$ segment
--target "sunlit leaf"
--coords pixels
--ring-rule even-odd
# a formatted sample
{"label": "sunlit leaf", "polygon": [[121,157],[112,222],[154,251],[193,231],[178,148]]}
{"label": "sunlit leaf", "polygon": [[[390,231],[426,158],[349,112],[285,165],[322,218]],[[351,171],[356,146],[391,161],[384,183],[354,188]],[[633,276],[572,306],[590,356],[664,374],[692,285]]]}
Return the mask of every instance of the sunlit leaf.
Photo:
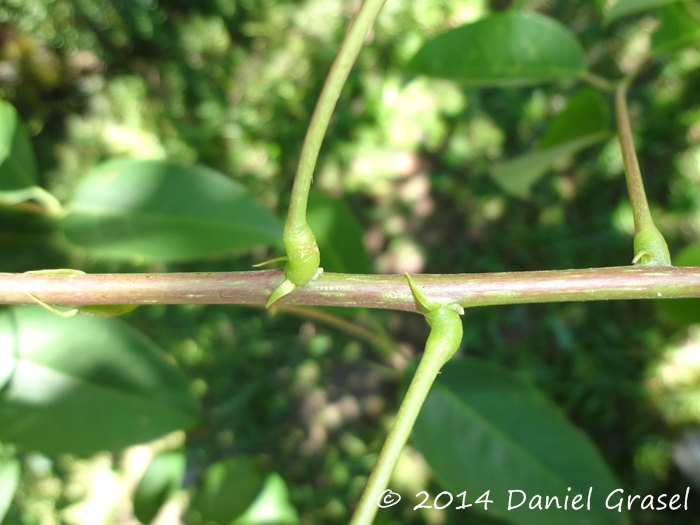
{"label": "sunlit leaf", "polygon": [[604,98],[598,93],[590,89],[583,89],[571,96],[565,108],[553,119],[535,151],[497,165],[492,172],[492,177],[507,194],[524,199],[529,198],[531,188],[552,166],[558,159],[575,153],[609,136],[610,116]]}
{"label": "sunlit leaf", "polygon": [[[607,510],[605,506],[606,496],[620,486],[589,439],[582,432],[571,425],[557,407],[516,374],[489,362],[472,358],[449,361],[438,377],[422,408],[412,434],[413,443],[426,459],[439,483],[455,495],[466,490],[466,502],[481,510],[485,507],[474,502],[488,490],[493,503],[488,505],[489,512],[521,525],[607,525],[627,523],[627,513]],[[545,508],[545,496],[556,497],[562,508],[568,495],[569,510],[552,506],[547,510],[529,509],[536,494],[542,497],[541,506]],[[521,506],[508,510],[509,493],[512,489],[525,492],[526,502]],[[575,503],[586,508],[589,488],[591,492],[590,510],[570,510],[576,494],[583,495]],[[514,492],[511,503],[515,505],[522,500],[522,494]]]}
{"label": "sunlit leaf", "polygon": [[[700,299],[694,298],[683,298],[681,299],[659,299],[655,301],[658,312],[666,319],[682,325],[700,323]],[[673,259],[673,266],[700,266],[700,243],[683,248]]]}
{"label": "sunlit leaf", "polygon": [[678,2],[680,0],[619,0],[604,14],[604,23],[608,24],[618,19],[638,13],[656,8],[664,5]]}
{"label": "sunlit leaf", "polygon": [[281,238],[282,226],[273,213],[260,203],[240,184],[208,168],[197,166],[183,167],[159,161],[121,159],[106,163],[97,168],[79,185],[67,215],[62,222],[62,229],[71,241],[93,252],[106,257],[123,258],[142,257],[161,260],[186,260],[248,250],[257,245],[278,243]]}
{"label": "sunlit leaf", "polygon": [[19,190],[33,186],[37,184],[37,164],[29,138],[16,110],[13,105],[6,101],[0,99],[0,191],[10,191]]}
{"label": "sunlit leaf", "polygon": [[134,515],[143,523],[150,523],[168,498],[181,487],[186,465],[185,455],[181,452],[160,453],[154,457],[144,473],[137,487],[134,497]]}
{"label": "sunlit leaf", "polygon": [[327,272],[352,273],[372,273],[372,268],[369,257],[362,240],[363,229],[346,203],[339,199],[335,199],[317,191],[310,192],[307,214],[307,221],[316,237],[321,255],[321,265]]}
{"label": "sunlit leaf", "polygon": [[15,458],[0,458],[0,523],[1,523],[10,506],[19,483],[21,471],[20,461]]}
{"label": "sunlit leaf", "polygon": [[0,397],[0,439],[51,455],[66,452],[84,455],[103,450],[118,450],[130,445],[154,439],[172,431],[189,427],[197,421],[197,406],[181,373],[169,363],[162,351],[139,332],[118,320],[82,317],[62,318],[40,307],[17,307],[1,312],[0,317],[0,384],[4,384]]}
{"label": "sunlit leaf", "polygon": [[461,81],[471,85],[490,86],[535,84],[580,76],[586,69],[584,50],[574,35],[566,28],[554,20],[535,13],[511,11],[488,16],[474,23],[455,28],[428,41],[417,53],[408,66],[409,71],[429,76]]}
{"label": "sunlit leaf", "polygon": [[607,137],[607,132],[602,132],[595,135],[584,137],[544,151],[536,151],[498,165],[492,172],[492,177],[506,193],[518,198],[525,199],[529,198],[531,188],[551,167],[556,161],[562,157],[573,154]]}
{"label": "sunlit leaf", "polygon": [[541,151],[583,138],[593,136],[610,129],[610,114],[604,97],[597,91],[585,87],[573,94],[569,99],[565,107],[552,121],[538,144],[537,149]]}
{"label": "sunlit leaf", "polygon": [[267,477],[261,490],[258,496],[242,516],[234,521],[232,525],[296,525],[299,521],[298,515],[295,509],[289,502],[289,492],[286,484],[280,475],[276,473],[271,473]]}
{"label": "sunlit leaf", "polygon": [[205,474],[203,486],[198,491],[191,507],[201,522],[205,523],[210,521],[222,524],[228,523],[242,515],[257,498],[263,486],[264,476],[263,472],[254,458],[243,455],[239,455],[232,458],[210,465]]}
{"label": "sunlit leaf", "polygon": [[696,44],[700,42],[700,20],[694,17],[689,11],[684,4],[673,4],[665,6],[661,9],[660,25],[652,35],[652,53],[657,54],[661,54],[676,51],[685,47]]}

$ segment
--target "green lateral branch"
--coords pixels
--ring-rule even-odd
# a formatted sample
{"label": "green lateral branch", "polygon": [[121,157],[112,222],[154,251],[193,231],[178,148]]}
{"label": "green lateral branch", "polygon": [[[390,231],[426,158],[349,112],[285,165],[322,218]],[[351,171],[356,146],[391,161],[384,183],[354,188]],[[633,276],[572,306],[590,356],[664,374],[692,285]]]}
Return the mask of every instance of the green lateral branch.
{"label": "green lateral branch", "polygon": [[411,292],[419,312],[423,313],[431,328],[424,353],[372,471],[367,484],[353,515],[349,525],[371,525],[376,515],[382,495],[387,486],[400,454],[408,439],[423,404],[441,368],[455,353],[459,347],[463,334],[462,322],[459,315],[465,312],[458,304],[444,304],[428,299],[414,284],[410,276],[406,274]]}
{"label": "green lateral branch", "polygon": [[615,98],[615,108],[619,139],[633,214],[635,228],[633,264],[664,266],[672,265],[670,255],[665,239],[654,224],[648,204],[632,137],[626,99],[627,83],[623,82],[617,88]]}
{"label": "green lateral branch", "polygon": [[316,240],[306,221],[306,212],[310,188],[321,145],[341,92],[365,39],[371,28],[385,0],[365,0],[348,30],[321,92],[304,141],[294,182],[283,238],[288,261],[285,267],[285,281],[269,296],[266,306],[270,306],[299,287],[304,286],[319,275],[320,255]]}

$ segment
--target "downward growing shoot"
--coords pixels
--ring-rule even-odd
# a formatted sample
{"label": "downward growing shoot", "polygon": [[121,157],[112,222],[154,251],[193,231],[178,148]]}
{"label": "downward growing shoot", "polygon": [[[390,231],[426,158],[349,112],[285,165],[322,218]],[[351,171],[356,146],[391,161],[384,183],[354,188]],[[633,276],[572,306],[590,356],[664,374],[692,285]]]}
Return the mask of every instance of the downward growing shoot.
{"label": "downward growing shoot", "polygon": [[431,329],[423,355],[370,476],[367,484],[349,525],[368,525],[372,523],[379,507],[378,503],[387,486],[400,454],[409,436],[424,402],[441,368],[456,352],[462,340],[463,330],[460,316],[465,310],[458,304],[442,304],[429,300],[414,284],[410,276],[406,274],[418,311],[424,315]]}

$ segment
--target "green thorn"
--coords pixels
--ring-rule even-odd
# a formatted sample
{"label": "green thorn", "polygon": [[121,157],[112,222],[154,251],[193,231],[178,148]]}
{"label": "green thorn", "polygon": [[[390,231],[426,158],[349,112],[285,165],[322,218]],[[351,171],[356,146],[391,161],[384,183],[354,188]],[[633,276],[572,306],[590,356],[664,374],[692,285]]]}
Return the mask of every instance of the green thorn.
{"label": "green thorn", "polygon": [[283,256],[281,257],[280,257],[269,260],[256,264],[252,265],[253,268],[257,268],[263,266],[274,263],[288,260],[288,256]]}
{"label": "green thorn", "polygon": [[441,307],[440,304],[430,300],[415,286],[409,274],[405,271],[405,275],[408,281],[410,287],[419,312],[425,315],[426,314]]}
{"label": "green thorn", "polygon": [[27,295],[34,301],[41,306],[45,308],[55,314],[65,318],[74,317],[80,309],[76,308],[66,311],[59,310],[53,307],[42,301],[29,292],[23,292]]}
{"label": "green thorn", "polygon": [[296,289],[297,285],[293,283],[287,278],[283,283],[274,290],[268,299],[265,306],[268,308],[273,304]]}

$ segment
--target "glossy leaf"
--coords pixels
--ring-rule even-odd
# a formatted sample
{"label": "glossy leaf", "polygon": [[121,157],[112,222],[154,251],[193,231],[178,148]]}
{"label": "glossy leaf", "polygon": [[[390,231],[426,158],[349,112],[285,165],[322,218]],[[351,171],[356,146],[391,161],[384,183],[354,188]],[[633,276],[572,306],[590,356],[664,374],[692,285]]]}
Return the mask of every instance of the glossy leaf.
{"label": "glossy leaf", "polygon": [[120,159],[106,163],[97,168],[79,185],[67,215],[62,222],[62,229],[71,241],[99,255],[115,258],[144,257],[148,259],[171,260],[188,260],[247,250],[257,245],[277,243],[281,238],[282,227],[278,219],[240,184],[211,169],[199,166],[182,167],[160,161]]}
{"label": "glossy leaf", "polygon": [[[600,525],[627,523],[626,512],[614,512],[605,508],[605,499],[609,493],[620,487],[590,440],[568,422],[558,408],[516,374],[487,361],[472,358],[451,360],[442,370],[428,396],[413,429],[412,441],[426,459],[439,483],[454,494],[467,490],[466,500],[475,508],[483,510],[485,506],[474,502],[488,490],[493,503],[488,505],[488,512],[522,525],[580,525],[593,523]],[[563,507],[565,497],[569,495],[569,509],[530,510],[529,506],[536,495],[540,495],[545,509],[545,496],[556,496]],[[507,510],[510,490],[522,490],[528,499],[522,506]],[[572,511],[570,505],[577,494],[583,495],[576,505],[585,504],[592,486],[590,510]],[[513,493],[513,506],[521,501],[522,494]]]}
{"label": "glossy leaf", "polygon": [[295,525],[299,523],[298,515],[295,509],[289,502],[289,492],[286,484],[280,475],[276,473],[271,473],[267,477],[261,490],[258,496],[242,516],[234,521],[232,525]]}
{"label": "glossy leaf", "polygon": [[661,54],[676,51],[685,47],[700,43],[700,21],[691,14],[684,4],[672,4],[666,6],[661,9],[660,25],[652,35],[652,53],[657,54]]}
{"label": "glossy leaf", "polygon": [[604,98],[594,90],[584,88],[571,96],[565,108],[553,119],[535,151],[497,165],[491,175],[503,190],[513,196],[524,199],[529,198],[531,188],[552,166],[557,160],[567,155],[571,155],[607,137],[609,133],[610,117]]}
{"label": "glossy leaf", "polygon": [[160,453],[154,457],[144,473],[137,487],[134,497],[134,515],[143,523],[150,523],[168,498],[175,492],[180,489],[185,471],[186,461],[185,455],[181,452]]}
{"label": "glossy leaf", "polygon": [[363,229],[346,203],[341,200],[332,198],[318,191],[312,191],[309,196],[307,215],[307,221],[316,237],[321,255],[321,266],[328,272],[351,273],[372,273],[371,263],[362,239]]}
{"label": "glossy leaf", "polygon": [[0,395],[0,439],[47,454],[70,453],[85,455],[102,450],[118,450],[130,445],[154,439],[172,431],[189,427],[197,421],[197,406],[180,371],[172,366],[160,349],[139,332],[118,320],[82,317],[62,318],[40,307],[16,307],[0,313],[0,384],[4,385]]}
{"label": "glossy leaf", "polygon": [[241,516],[255,500],[263,487],[264,475],[254,458],[243,455],[239,455],[232,458],[215,463],[208,468],[205,474],[203,486],[199,488],[191,508],[203,524],[210,521],[222,524],[226,524]]}
{"label": "glossy leaf", "polygon": [[584,50],[573,34],[566,28],[554,20],[535,13],[511,11],[488,16],[474,23],[459,27],[442,34],[427,42],[412,59],[407,68],[412,72],[429,76],[461,81],[471,85],[488,86],[521,85],[549,82],[580,76],[586,69]]}
{"label": "glossy leaf", "polygon": [[604,16],[604,23],[608,24],[618,19],[649,10],[669,4],[678,2],[680,0],[618,0]]}
{"label": "glossy leaf", "polygon": [[[682,299],[659,299],[655,301],[658,312],[666,319],[682,325],[687,325],[696,323],[700,323],[700,299],[694,298],[684,298]],[[673,266],[700,266],[700,243],[683,248],[673,259]]]}
{"label": "glossy leaf", "polygon": [[29,137],[15,107],[7,101],[0,100],[0,191],[12,191],[19,190],[33,186],[37,184],[37,164]]}
{"label": "glossy leaf", "polygon": [[19,460],[15,458],[0,458],[0,524],[9,509],[19,483],[21,471],[21,465]]}

